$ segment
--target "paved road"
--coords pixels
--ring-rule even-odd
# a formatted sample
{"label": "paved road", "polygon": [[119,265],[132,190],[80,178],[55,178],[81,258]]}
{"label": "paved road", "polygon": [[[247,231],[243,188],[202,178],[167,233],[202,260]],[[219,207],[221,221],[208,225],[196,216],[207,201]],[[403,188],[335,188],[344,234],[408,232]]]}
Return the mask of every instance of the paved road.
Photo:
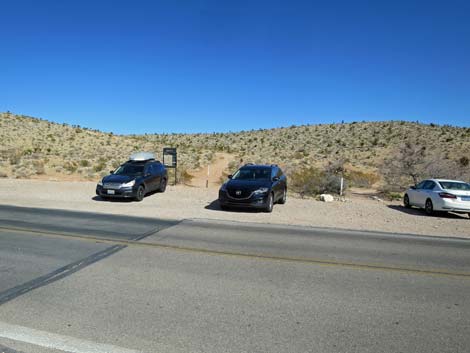
{"label": "paved road", "polygon": [[0,206],[0,349],[9,352],[79,352],[439,352],[470,352],[470,242],[464,240],[298,227],[285,227],[204,220],[172,222],[149,219]]}

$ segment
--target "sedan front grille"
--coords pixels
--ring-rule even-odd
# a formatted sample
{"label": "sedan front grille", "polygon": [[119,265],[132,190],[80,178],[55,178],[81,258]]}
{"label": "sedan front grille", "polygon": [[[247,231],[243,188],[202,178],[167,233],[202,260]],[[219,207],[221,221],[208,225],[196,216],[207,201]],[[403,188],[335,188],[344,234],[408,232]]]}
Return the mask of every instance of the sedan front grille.
{"label": "sedan front grille", "polygon": [[121,185],[121,183],[104,183],[103,187],[107,189],[120,189]]}

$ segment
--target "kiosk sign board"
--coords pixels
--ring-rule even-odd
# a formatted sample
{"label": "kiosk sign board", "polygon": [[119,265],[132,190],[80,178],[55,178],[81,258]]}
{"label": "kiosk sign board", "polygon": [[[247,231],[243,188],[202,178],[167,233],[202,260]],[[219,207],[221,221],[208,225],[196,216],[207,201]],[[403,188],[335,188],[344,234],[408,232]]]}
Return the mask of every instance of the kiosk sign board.
{"label": "kiosk sign board", "polygon": [[166,168],[174,169],[175,171],[175,184],[176,186],[177,164],[177,149],[175,148],[163,148],[163,163]]}

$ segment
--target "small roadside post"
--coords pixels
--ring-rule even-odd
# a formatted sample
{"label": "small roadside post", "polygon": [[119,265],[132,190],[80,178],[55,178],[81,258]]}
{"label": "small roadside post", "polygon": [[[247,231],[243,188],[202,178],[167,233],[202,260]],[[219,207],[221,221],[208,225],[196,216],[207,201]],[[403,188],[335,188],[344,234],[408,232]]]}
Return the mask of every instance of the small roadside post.
{"label": "small roadside post", "polygon": [[206,183],[206,187],[207,189],[209,184],[210,170],[210,166],[208,163],[207,176]]}
{"label": "small roadside post", "polygon": [[166,168],[173,169],[174,169],[174,185],[176,185],[177,181],[177,149],[175,148],[170,148],[167,147],[163,148],[163,164]]}
{"label": "small roadside post", "polygon": [[344,179],[342,175],[341,174],[340,183],[340,196],[344,196],[343,195]]}

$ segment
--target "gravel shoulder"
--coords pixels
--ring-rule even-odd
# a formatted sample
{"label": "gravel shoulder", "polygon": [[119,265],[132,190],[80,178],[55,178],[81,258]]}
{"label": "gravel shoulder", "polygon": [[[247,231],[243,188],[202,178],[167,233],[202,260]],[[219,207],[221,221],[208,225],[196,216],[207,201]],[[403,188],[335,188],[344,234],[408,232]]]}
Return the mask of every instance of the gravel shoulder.
{"label": "gravel shoulder", "polygon": [[356,196],[350,197],[344,202],[337,201],[329,203],[308,199],[301,199],[290,197],[285,205],[275,205],[274,210],[271,214],[253,211],[220,211],[217,201],[218,188],[203,188],[183,186],[169,186],[166,192],[147,196],[142,202],[124,201],[104,201],[94,195],[96,183],[90,182],[52,181],[9,179],[0,179],[0,204],[5,205],[72,210],[157,218],[173,220],[194,219],[213,219],[235,221],[336,228],[438,236],[470,238],[470,220],[467,215],[445,214],[429,217],[419,209],[406,210],[399,202],[378,201]]}

